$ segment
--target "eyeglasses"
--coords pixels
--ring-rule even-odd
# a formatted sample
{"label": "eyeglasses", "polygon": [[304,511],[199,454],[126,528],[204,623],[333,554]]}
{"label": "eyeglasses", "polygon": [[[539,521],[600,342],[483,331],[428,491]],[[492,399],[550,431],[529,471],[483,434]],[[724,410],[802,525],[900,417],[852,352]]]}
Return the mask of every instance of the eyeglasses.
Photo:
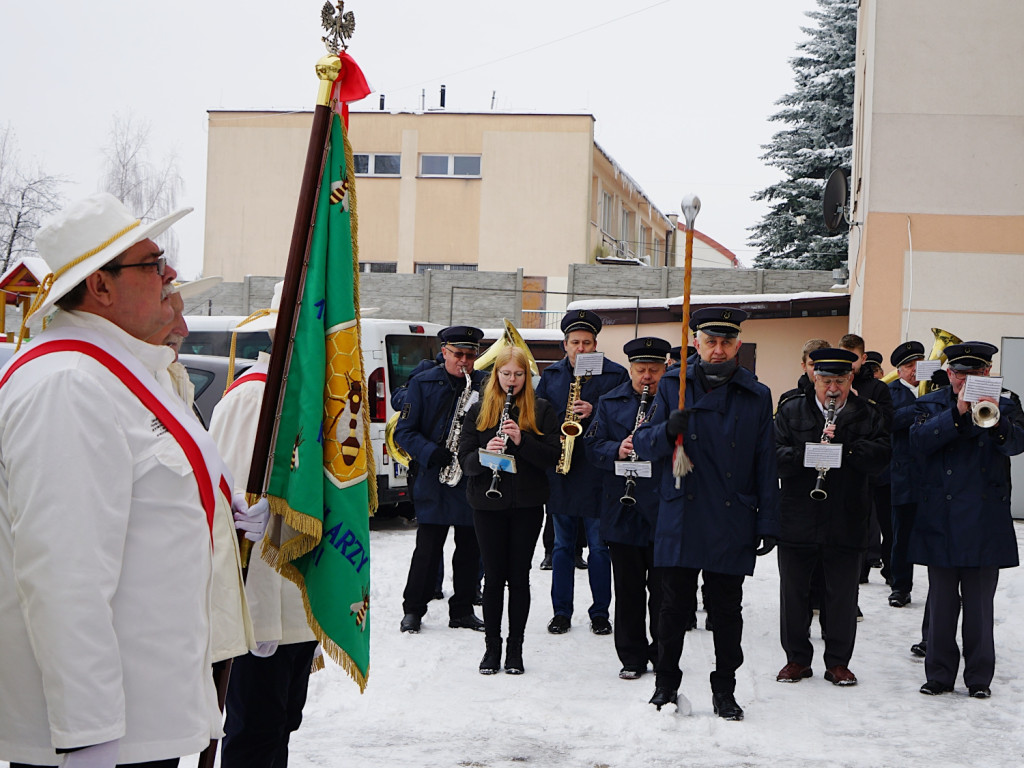
{"label": "eyeglasses", "polygon": [[161,277],[165,276],[166,266],[166,257],[161,255],[154,261],[144,262],[133,264],[110,264],[99,268],[103,271],[114,273],[127,268],[140,268],[155,267],[157,275]]}
{"label": "eyeglasses", "polygon": [[521,370],[516,370],[512,371],[506,370],[499,370],[498,373],[501,377],[508,378],[520,379],[525,377],[525,371]]}
{"label": "eyeglasses", "polygon": [[446,347],[447,351],[456,359],[474,359],[478,357],[478,352],[475,350],[457,350],[450,347]]}
{"label": "eyeglasses", "polygon": [[816,375],[816,379],[822,383],[827,387],[829,387],[846,383],[848,380],[848,376],[838,376],[840,377]]}
{"label": "eyeglasses", "polygon": [[986,369],[979,369],[963,371],[959,371],[954,369],[946,369],[950,379],[963,380],[968,376],[986,376]]}

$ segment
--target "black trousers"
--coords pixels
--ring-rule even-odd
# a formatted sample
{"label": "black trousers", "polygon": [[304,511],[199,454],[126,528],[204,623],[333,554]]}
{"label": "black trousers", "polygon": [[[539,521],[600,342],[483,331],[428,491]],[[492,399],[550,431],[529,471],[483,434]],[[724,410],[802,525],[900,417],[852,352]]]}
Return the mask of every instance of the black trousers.
{"label": "black trousers", "polygon": [[415,547],[403,596],[403,612],[423,618],[434,592],[438,573],[449,528],[454,528],[456,548],[452,560],[452,571],[454,594],[449,600],[449,618],[460,618],[473,613],[473,603],[479,583],[480,552],[475,531],[472,526],[454,526],[420,523],[418,527]]}
{"label": "black trousers", "polygon": [[[176,768],[179,764],[179,758],[172,758],[170,759],[128,764],[118,764],[117,768]],[[10,763],[10,768],[58,768],[55,766],[38,766],[30,764],[20,763]]]}
{"label": "black trousers", "polygon": [[871,486],[874,505],[874,511],[880,533],[880,556],[883,564],[880,574],[884,580],[891,580],[892,576],[891,565],[891,559],[893,543],[891,484]]}
{"label": "black trousers", "polygon": [[[658,622],[662,601],[661,572],[653,567],[654,543],[641,546],[608,542],[612,566],[615,606],[614,641],[617,654],[624,668],[646,670],[648,661],[657,664],[658,634]],[[650,629],[650,640],[648,640],[648,616]]]}
{"label": "black trousers", "polygon": [[[741,643],[742,637],[742,587],[744,576],[715,573],[704,570],[704,582],[708,599],[706,606],[714,627],[713,636],[717,668],[709,674],[713,693],[733,692],[735,687],[735,672],[743,662]],[[699,570],[670,567],[658,569],[662,587],[662,602],[658,625],[658,660],[656,666],[656,687],[676,690],[679,686],[682,675],[679,667],[687,619],[692,616],[696,608],[696,581]]]}
{"label": "black trousers", "polygon": [[967,686],[989,686],[994,676],[995,656],[993,629],[994,619],[993,602],[1000,571],[996,568],[945,568],[928,566],[929,586],[929,624],[927,630],[927,654],[925,660],[926,679],[953,686],[959,669],[960,651],[956,638],[957,625],[963,608],[962,633],[964,665],[963,679]]}
{"label": "black trousers", "polygon": [[474,525],[484,566],[485,578],[483,600],[483,615],[486,637],[500,639],[504,606],[505,587],[508,586],[508,637],[523,639],[531,602],[529,574],[543,518],[543,506],[495,511],[474,510]]}
{"label": "black trousers", "polygon": [[225,733],[221,758],[221,768],[283,768],[287,767],[289,735],[300,727],[311,666],[317,642],[309,641],[279,646],[272,656],[263,658],[248,654],[234,659],[227,693]]}
{"label": "black trousers", "polygon": [[807,666],[811,665],[813,650],[809,634],[811,617],[810,598],[813,574],[817,566],[821,565],[824,581],[824,594],[821,606],[822,626],[825,637],[824,663],[826,668],[849,665],[855,643],[858,587],[859,575],[863,554],[862,550],[815,545],[800,545],[780,544],[778,548],[778,563],[780,575],[780,602],[781,642],[788,661]]}
{"label": "black trousers", "polygon": [[908,561],[907,554],[911,531],[916,514],[917,504],[904,504],[892,505],[892,534],[891,573],[893,590],[908,593],[912,592],[913,582],[913,564]]}

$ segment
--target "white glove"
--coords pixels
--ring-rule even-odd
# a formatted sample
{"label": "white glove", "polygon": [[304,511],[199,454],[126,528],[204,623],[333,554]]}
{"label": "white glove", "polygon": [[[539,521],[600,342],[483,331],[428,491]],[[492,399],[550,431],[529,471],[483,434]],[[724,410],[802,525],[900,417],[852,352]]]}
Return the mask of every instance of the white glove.
{"label": "white glove", "polygon": [[271,640],[267,641],[257,641],[257,648],[251,651],[252,655],[263,658],[267,658],[275,654],[279,644],[279,641],[275,640]]}
{"label": "white glove", "polygon": [[246,532],[244,537],[253,542],[259,542],[262,538],[269,522],[270,515],[269,502],[265,496],[250,507],[246,504],[245,495],[237,490],[232,497],[232,506],[235,528]]}
{"label": "white glove", "polygon": [[115,768],[118,754],[119,740],[114,740],[66,753],[63,757],[62,768]]}

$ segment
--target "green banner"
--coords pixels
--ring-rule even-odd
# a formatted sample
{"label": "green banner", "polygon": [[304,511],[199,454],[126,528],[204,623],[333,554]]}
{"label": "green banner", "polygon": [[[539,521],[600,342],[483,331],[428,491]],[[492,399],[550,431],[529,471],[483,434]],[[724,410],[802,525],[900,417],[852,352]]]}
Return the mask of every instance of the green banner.
{"label": "green banner", "polygon": [[315,221],[297,311],[294,338],[285,375],[283,396],[268,488],[275,519],[262,555],[302,589],[309,622],[327,655],[343,666],[364,690],[369,669],[370,614],[369,604],[370,582],[369,519],[373,490],[369,453],[369,419],[365,405],[365,387],[357,318],[357,257],[352,155],[340,118],[333,113],[327,156],[318,196]]}

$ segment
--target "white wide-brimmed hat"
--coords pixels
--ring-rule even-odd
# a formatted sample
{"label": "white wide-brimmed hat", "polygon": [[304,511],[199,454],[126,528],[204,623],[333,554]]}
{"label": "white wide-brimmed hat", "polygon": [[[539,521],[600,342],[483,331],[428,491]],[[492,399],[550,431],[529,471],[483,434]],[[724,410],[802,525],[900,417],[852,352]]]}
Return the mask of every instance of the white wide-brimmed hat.
{"label": "white wide-brimmed hat", "polygon": [[249,316],[234,328],[233,332],[273,331],[276,327],[283,289],[284,281],[275,284],[274,291],[269,310],[261,310]]}
{"label": "white wide-brimmed hat", "polygon": [[194,298],[208,291],[223,281],[223,276],[210,276],[187,282],[175,283],[175,289],[184,301]]}
{"label": "white wide-brimmed hat", "polygon": [[122,203],[109,193],[97,193],[74,203],[51,219],[37,231],[35,242],[38,254],[52,271],[44,280],[29,316],[48,313],[58,300],[78,285],[81,281],[133,245],[158,235],[194,209],[190,207],[178,210],[154,222],[144,223],[130,213]]}

